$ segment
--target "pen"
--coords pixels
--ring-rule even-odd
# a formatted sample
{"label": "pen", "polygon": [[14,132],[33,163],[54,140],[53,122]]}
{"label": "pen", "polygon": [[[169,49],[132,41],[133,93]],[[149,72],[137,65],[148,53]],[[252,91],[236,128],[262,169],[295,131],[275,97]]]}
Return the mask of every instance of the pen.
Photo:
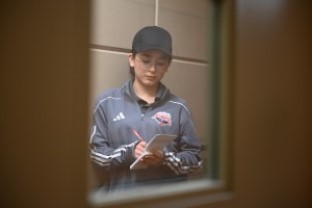
{"label": "pen", "polygon": [[136,130],[133,130],[133,132],[137,138],[141,141],[145,141],[144,140]]}

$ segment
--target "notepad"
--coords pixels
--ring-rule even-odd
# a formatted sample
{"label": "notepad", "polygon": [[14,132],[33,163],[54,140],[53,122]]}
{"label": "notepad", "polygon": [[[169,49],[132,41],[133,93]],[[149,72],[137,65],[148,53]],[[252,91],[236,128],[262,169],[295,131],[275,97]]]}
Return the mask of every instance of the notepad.
{"label": "notepad", "polygon": [[139,169],[146,168],[146,165],[142,164],[140,161],[143,157],[149,154],[151,150],[156,150],[162,151],[164,147],[165,147],[170,143],[176,138],[176,135],[164,134],[156,134],[147,144],[147,145],[143,154],[132,163],[130,167],[131,170],[135,169]]}

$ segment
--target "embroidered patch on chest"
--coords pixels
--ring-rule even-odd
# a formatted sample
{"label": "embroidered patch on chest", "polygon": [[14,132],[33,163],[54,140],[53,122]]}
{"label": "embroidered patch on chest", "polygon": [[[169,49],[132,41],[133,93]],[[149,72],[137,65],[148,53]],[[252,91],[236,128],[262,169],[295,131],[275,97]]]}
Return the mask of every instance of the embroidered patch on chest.
{"label": "embroidered patch on chest", "polygon": [[158,112],[153,116],[151,117],[161,126],[171,126],[172,124],[171,114],[166,112]]}

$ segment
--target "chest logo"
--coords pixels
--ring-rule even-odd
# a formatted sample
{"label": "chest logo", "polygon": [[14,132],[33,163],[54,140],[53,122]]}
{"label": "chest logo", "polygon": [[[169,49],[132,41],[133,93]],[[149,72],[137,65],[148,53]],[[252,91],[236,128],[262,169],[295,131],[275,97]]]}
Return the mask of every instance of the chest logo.
{"label": "chest logo", "polygon": [[114,122],[117,121],[124,120],[125,118],[124,114],[121,112],[117,115],[116,116],[113,120]]}
{"label": "chest logo", "polygon": [[157,112],[156,114],[151,117],[161,126],[171,126],[172,124],[171,114],[166,112]]}

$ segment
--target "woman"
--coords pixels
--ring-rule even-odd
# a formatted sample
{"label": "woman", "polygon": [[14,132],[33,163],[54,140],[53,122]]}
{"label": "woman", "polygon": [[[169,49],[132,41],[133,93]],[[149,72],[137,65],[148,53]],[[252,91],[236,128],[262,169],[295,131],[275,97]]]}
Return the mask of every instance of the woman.
{"label": "woman", "polygon": [[[93,162],[101,167],[110,174],[110,180],[107,187],[109,192],[149,184],[167,183],[185,180],[187,176],[192,170],[201,166],[201,160],[199,156],[200,146],[187,104],[184,100],[172,94],[166,86],[161,83],[162,78],[168,70],[172,57],[172,41],[171,36],[165,29],[155,26],[147,26],[138,31],[133,40],[132,45],[132,50],[128,57],[130,67],[131,79],[120,88],[106,91],[98,98],[93,114],[93,129],[90,142],[90,156]],[[143,153],[147,143],[155,134],[171,134],[176,135],[176,139],[160,152],[158,151],[153,151],[141,160],[147,168],[136,170],[131,170],[130,165]]]}

